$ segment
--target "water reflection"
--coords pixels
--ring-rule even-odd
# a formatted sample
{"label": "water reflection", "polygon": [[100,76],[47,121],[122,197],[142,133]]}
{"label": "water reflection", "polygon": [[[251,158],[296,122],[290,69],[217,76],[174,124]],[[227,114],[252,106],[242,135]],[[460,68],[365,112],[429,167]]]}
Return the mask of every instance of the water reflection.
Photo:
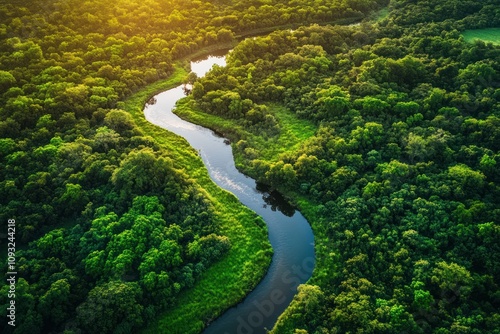
{"label": "water reflection", "polygon": [[272,189],[268,186],[262,183],[256,182],[256,190],[263,194],[262,198],[266,204],[266,205],[270,206],[273,211],[279,211],[286,216],[291,217],[295,214],[296,208],[289,203],[280,193]]}
{"label": "water reflection", "polygon": [[147,102],[146,105],[152,105],[156,104],[157,101],[155,97],[151,97]]}
{"label": "water reflection", "polygon": [[217,51],[210,55],[205,55],[194,59],[191,63],[191,71],[195,73],[198,78],[202,77],[215,65],[221,66],[225,66],[226,63],[224,55],[228,53],[229,49],[221,50]]}
{"label": "water reflection", "polygon": [[[208,54],[193,58],[191,61],[191,65],[192,71],[196,73],[200,77],[204,75],[199,73],[196,69],[197,69],[197,65],[210,59],[213,61],[210,63],[206,62],[209,67],[211,67],[214,63],[223,66],[225,65],[225,58],[227,55],[232,49],[228,48],[226,49],[222,49],[216,50]],[[216,58],[224,59],[224,63],[220,62],[219,63],[216,59],[214,62],[213,59]]]}

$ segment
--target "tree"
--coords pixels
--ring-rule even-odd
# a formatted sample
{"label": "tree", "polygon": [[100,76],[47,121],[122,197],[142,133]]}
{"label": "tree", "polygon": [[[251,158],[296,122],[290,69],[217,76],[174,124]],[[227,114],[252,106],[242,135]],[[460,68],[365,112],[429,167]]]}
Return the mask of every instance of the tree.
{"label": "tree", "polygon": [[463,300],[467,299],[472,290],[472,283],[473,281],[469,271],[465,268],[453,262],[449,263],[442,261],[437,263],[435,268],[432,271],[431,282],[439,287],[442,299],[440,299],[440,303],[450,304],[459,299]]}
{"label": "tree", "polygon": [[320,90],[317,94],[318,98],[315,103],[315,105],[318,109],[318,112],[316,116],[317,119],[334,119],[342,116],[349,110],[350,106],[350,94],[338,86],[334,85],[326,89]]}
{"label": "tree", "polygon": [[480,162],[480,166],[481,168],[485,173],[493,175],[493,174],[496,169],[496,160],[488,155],[486,154],[484,154],[481,159]]}
{"label": "tree", "polygon": [[266,172],[266,178],[273,186],[278,187],[291,187],[296,184],[296,180],[297,176],[295,170],[291,164],[286,164],[280,161],[275,164],[273,164],[268,172]]}
{"label": "tree", "polygon": [[384,163],[377,165],[376,170],[378,172],[382,179],[391,181],[391,185],[394,187],[395,186],[409,181],[409,176],[411,175],[412,169],[408,164],[401,162],[397,160],[392,160],[388,163]]}
{"label": "tree", "polygon": [[133,120],[130,114],[122,110],[116,109],[112,109],[114,110],[109,111],[104,120],[104,122],[108,127],[117,132],[121,134],[125,134],[129,131],[134,129],[135,125]]}
{"label": "tree", "polygon": [[397,116],[405,117],[409,117],[411,115],[415,114],[421,110],[421,106],[416,102],[414,101],[410,101],[408,102],[397,102],[393,108],[394,111]]}
{"label": "tree", "polygon": [[39,311],[45,318],[50,320],[55,326],[59,325],[66,320],[69,314],[68,310],[70,309],[71,302],[70,285],[67,279],[60,279],[51,284],[50,289],[40,298],[38,306]]}
{"label": "tree", "polygon": [[414,162],[416,158],[421,161],[427,157],[428,153],[427,141],[423,137],[416,134],[410,131],[406,140],[406,145],[405,149],[406,149],[410,162]]}
{"label": "tree", "polygon": [[426,68],[421,60],[409,55],[407,55],[400,59],[395,62],[388,62],[391,68],[393,79],[396,83],[397,82],[402,85],[406,85],[412,88],[425,79],[427,72]]}
{"label": "tree", "polygon": [[375,116],[379,116],[383,114],[389,109],[390,105],[386,102],[377,98],[371,97],[365,97],[362,99],[355,100],[355,105],[357,105],[361,106],[361,109],[364,115]]}
{"label": "tree", "polygon": [[356,129],[352,130],[351,133],[352,140],[349,144],[355,147],[360,147],[365,150],[373,149],[377,147],[381,144],[383,137],[383,125],[379,123],[373,122],[368,122],[363,125],[363,127],[357,125]]}
{"label": "tree", "polygon": [[414,281],[411,286],[414,290],[413,292],[414,298],[413,305],[418,309],[424,310],[428,311],[433,303],[434,299],[429,291],[425,289],[425,284],[422,282],[418,281]]}
{"label": "tree", "polygon": [[0,70],[0,91],[6,92],[4,91],[6,91],[16,83],[16,79],[15,78],[11,73],[6,71]]}
{"label": "tree", "polygon": [[131,282],[110,281],[110,282],[98,285],[90,291],[85,301],[77,309],[77,317],[80,327],[89,332],[94,333],[110,333],[120,327],[124,328],[128,331],[132,331],[142,325],[143,321],[142,317],[143,307],[140,302],[142,293],[137,283]]}
{"label": "tree", "polygon": [[79,215],[89,201],[89,199],[85,190],[83,190],[82,186],[78,184],[67,183],[65,191],[58,201],[61,208],[68,216],[75,215]]}
{"label": "tree", "polygon": [[[167,183],[176,172],[173,169],[173,164],[171,160],[163,157],[157,158],[151,149],[142,149],[144,150],[130,152],[127,157],[122,162],[120,167],[115,170],[112,176],[112,181],[125,198],[132,198],[134,194],[148,195],[154,193],[158,193],[162,192]],[[175,189],[170,189],[169,192],[175,193]]]}
{"label": "tree", "polygon": [[486,87],[490,86],[497,74],[496,70],[489,64],[483,61],[480,61],[476,63],[470,64],[464,69],[460,69],[457,79],[458,79],[458,84],[466,85],[469,90],[478,86],[482,87]]}
{"label": "tree", "polygon": [[460,197],[463,196],[465,191],[471,191],[475,193],[480,190],[481,190],[484,184],[485,177],[483,173],[479,171],[476,171],[464,164],[458,164],[448,168],[448,175],[453,182],[452,185],[453,185],[455,194]]}

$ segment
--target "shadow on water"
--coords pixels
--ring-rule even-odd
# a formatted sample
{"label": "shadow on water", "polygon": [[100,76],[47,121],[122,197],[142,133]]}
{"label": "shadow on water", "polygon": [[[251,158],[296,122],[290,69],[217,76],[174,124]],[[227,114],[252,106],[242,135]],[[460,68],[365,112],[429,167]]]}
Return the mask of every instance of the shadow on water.
{"label": "shadow on water", "polygon": [[262,198],[266,204],[270,206],[273,211],[279,211],[288,217],[292,217],[295,214],[296,208],[289,203],[281,194],[275,190],[273,190],[268,186],[262,183],[256,182],[256,190],[263,194]]}

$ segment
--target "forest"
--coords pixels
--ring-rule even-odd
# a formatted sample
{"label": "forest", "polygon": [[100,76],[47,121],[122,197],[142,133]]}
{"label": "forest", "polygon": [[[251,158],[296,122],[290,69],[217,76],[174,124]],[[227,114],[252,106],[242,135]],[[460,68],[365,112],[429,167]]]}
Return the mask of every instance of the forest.
{"label": "forest", "polygon": [[[389,15],[375,23],[350,27],[313,25],[292,30],[277,31],[267,36],[243,41],[229,54],[227,66],[217,68],[195,83],[191,99],[178,107],[179,115],[217,129],[232,139],[239,168],[287,195],[304,213],[313,226],[318,264],[311,280],[301,287],[293,303],[280,318],[272,333],[498,333],[500,326],[499,272],[500,254],[500,181],[498,171],[500,160],[500,47],[492,43],[466,40],[462,35],[500,27],[500,8],[496,1],[391,1]],[[316,130],[297,148],[281,152],[278,147],[289,134],[291,125],[315,124]],[[295,121],[288,120],[285,110],[294,115]]]}
{"label": "forest", "polygon": [[[179,321],[194,334],[258,283],[271,257],[264,226],[238,203],[214,189],[204,176],[199,158],[175,138],[147,127],[131,110],[129,99],[146,87],[177,76],[181,61],[193,54],[266,29],[274,32],[262,37],[245,39],[229,54],[227,67],[218,67],[194,84],[192,95],[178,107],[179,114],[218,129],[232,140],[237,165],[246,173],[283,193],[307,216],[315,233],[317,265],[313,276],[279,320],[272,333],[499,333],[500,323],[500,224],[500,151],[500,46],[463,37],[500,28],[500,8],[497,0],[473,1],[443,0],[271,0],[169,1],[34,0],[21,4],[12,0],[2,0],[0,7],[0,215],[3,229],[9,219],[16,219],[17,326],[0,325],[1,333],[132,333],[149,326],[165,313],[184,310],[177,303],[202,284],[211,284],[221,262],[243,267],[249,278],[234,288],[239,292],[192,315],[185,312]],[[389,16],[351,26],[338,26],[335,22],[356,22],[387,5]],[[1,315],[5,320],[9,285],[3,285],[0,292]],[[8,248],[2,238],[2,259]],[[287,136],[294,130],[298,136],[293,140]]]}
{"label": "forest", "polygon": [[[0,12],[0,215],[5,234],[9,218],[16,221],[15,237],[17,282],[15,295],[17,323],[15,328],[2,321],[1,333],[130,333],[149,326],[162,315],[173,310],[184,313],[177,317],[179,330],[199,332],[209,321],[243,297],[262,277],[269,263],[271,252],[263,223],[231,197],[216,189],[203,172],[199,158],[176,138],[144,124],[131,109],[142,107],[148,98],[132,98],[148,85],[166,80],[164,86],[179,82],[179,60],[194,53],[235,41],[235,37],[261,29],[310,22],[331,22],[339,19],[358,20],[380,5],[377,1],[277,1],[256,1],[252,3],[236,1],[114,1],[36,0],[24,2],[1,0]],[[227,290],[232,293],[204,305],[178,307],[180,301],[198,293],[197,286],[209,286],[216,291]],[[232,290],[220,282],[221,273],[214,263],[234,266]],[[6,320],[9,286],[5,281],[0,290],[1,315]],[[2,267],[7,274],[7,239],[1,238]]]}

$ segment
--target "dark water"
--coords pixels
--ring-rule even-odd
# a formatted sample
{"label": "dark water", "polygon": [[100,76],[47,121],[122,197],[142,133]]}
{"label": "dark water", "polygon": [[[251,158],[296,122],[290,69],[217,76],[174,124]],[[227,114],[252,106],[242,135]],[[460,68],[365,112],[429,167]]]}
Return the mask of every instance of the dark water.
{"label": "dark water", "polygon": [[[183,86],[179,86],[155,96],[156,103],[146,105],[144,112],[147,120],[185,138],[200,154],[209,172],[211,178],[221,187],[235,194],[242,203],[253,210],[263,218],[267,224],[269,232],[269,239],[274,251],[272,262],[266,275],[254,290],[246,297],[244,301],[228,310],[205,330],[204,334],[260,334],[273,327],[278,317],[290,303],[294,296],[298,285],[307,281],[311,275],[315,264],[314,240],[311,228],[305,218],[282,198],[279,194],[267,191],[266,187],[256,183],[256,181],[240,173],[235,167],[231,146],[221,137],[210,130],[181,119],[171,112],[177,100],[184,96]],[[225,66],[224,56],[211,56],[191,64],[193,70],[200,78],[215,64]]]}

